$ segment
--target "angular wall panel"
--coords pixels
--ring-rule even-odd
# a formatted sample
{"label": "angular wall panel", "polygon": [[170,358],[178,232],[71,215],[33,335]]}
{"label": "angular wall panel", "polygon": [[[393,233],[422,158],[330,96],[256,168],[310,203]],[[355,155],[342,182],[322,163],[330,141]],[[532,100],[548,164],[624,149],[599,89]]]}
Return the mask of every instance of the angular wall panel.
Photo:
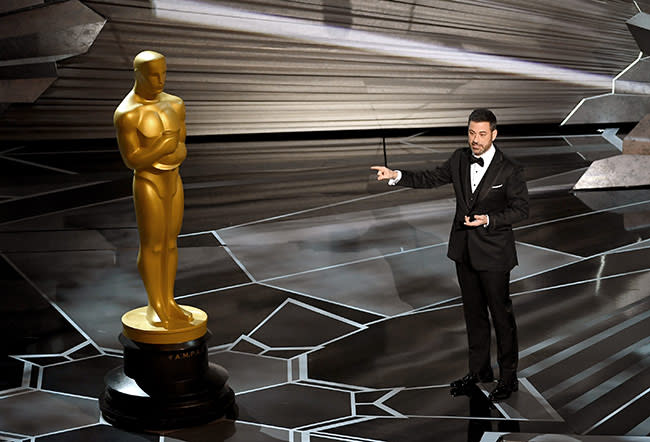
{"label": "angular wall panel", "polygon": [[32,103],[56,80],[57,76],[56,67],[55,63],[41,63],[25,65],[0,67],[0,101],[8,103]]}
{"label": "angular wall panel", "polygon": [[609,94],[601,96],[591,97],[585,100],[570,117],[567,123],[574,124],[609,124],[619,122],[637,122],[650,112],[650,95],[614,94]]}
{"label": "angular wall panel", "polygon": [[44,3],[44,0],[3,0],[0,4],[0,14],[18,10],[18,9],[22,9],[42,4]]}
{"label": "angular wall panel", "polygon": [[16,8],[0,16],[0,103],[17,103],[34,102],[41,94],[56,78],[56,62],[86,52],[104,25],[105,19],[76,0],[46,3],[30,1],[14,1],[4,5],[4,12],[9,7]]}
{"label": "angular wall panel", "polygon": [[633,62],[618,75],[612,79],[612,92],[607,95],[590,97],[581,101],[561,124],[619,123],[637,122],[642,119],[650,110],[650,68],[646,57],[650,51],[650,14],[640,12],[626,22],[629,30],[641,52],[635,61]]}
{"label": "angular wall panel", "polygon": [[639,12],[639,13],[626,22],[626,23],[638,46],[644,54],[650,54],[650,14],[643,12]]}

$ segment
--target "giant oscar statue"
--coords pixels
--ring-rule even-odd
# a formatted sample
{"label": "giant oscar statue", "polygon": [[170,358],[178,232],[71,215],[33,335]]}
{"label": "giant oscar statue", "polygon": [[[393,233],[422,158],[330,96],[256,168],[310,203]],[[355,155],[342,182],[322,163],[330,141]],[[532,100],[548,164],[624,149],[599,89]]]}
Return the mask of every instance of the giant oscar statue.
{"label": "giant oscar statue", "polygon": [[145,430],[161,430],[199,424],[224,416],[234,410],[234,393],[226,384],[228,373],[221,367],[208,362],[206,342],[209,338],[206,313],[195,307],[177,305],[173,293],[178,260],[177,239],[183,219],[184,196],[179,167],[186,156],[185,106],[181,98],[163,92],[166,76],[166,62],[163,55],[152,51],[143,51],[134,58],[135,85],[114,112],[114,120],[120,152],[126,166],[134,171],[133,196],[140,242],[137,264],[148,297],[148,305],[128,312],[122,316],[123,331],[119,338],[124,347],[124,366],[111,371],[106,375],[106,388],[99,402],[106,421],[119,426]]}

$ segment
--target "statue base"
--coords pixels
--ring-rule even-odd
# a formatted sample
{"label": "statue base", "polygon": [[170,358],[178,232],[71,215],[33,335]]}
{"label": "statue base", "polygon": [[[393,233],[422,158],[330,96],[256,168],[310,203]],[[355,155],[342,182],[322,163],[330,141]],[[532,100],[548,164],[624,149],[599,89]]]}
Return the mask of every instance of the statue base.
{"label": "statue base", "polygon": [[192,320],[188,322],[182,322],[169,328],[154,325],[149,322],[147,318],[147,314],[148,306],[137,308],[126,313],[122,316],[123,334],[128,338],[137,342],[151,344],[173,344],[186,342],[197,339],[206,334],[207,330],[207,314],[203,311],[197,308],[185,305],[181,305],[180,307],[192,314]]}
{"label": "statue base", "polygon": [[224,417],[236,419],[236,408],[233,391],[226,383],[229,373],[223,368],[208,361],[207,344],[210,335],[209,331],[197,339],[181,343],[167,344],[153,344],[134,341],[121,333],[120,340],[124,347],[124,365],[111,370],[105,377],[105,390],[100,397],[100,408],[104,418],[108,423],[125,429],[141,431],[162,431],[203,424]]}

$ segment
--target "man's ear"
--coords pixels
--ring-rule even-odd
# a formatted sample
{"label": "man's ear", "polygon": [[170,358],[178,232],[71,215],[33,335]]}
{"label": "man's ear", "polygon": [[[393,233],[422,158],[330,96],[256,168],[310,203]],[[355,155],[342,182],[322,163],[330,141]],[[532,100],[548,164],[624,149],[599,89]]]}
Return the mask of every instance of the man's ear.
{"label": "man's ear", "polygon": [[492,141],[494,141],[497,135],[497,129],[494,129],[492,132]]}

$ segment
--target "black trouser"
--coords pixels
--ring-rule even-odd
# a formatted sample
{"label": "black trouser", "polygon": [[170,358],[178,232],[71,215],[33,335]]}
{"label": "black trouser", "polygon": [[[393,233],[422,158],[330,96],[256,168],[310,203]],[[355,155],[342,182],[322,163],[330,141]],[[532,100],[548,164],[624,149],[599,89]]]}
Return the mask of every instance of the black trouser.
{"label": "black trouser", "polygon": [[491,330],[488,309],[493,322],[496,336],[498,353],[497,360],[500,372],[500,378],[509,383],[514,382],[517,378],[518,351],[517,330],[512,305],[509,294],[509,271],[477,271],[468,264],[456,262],[456,268],[462,296],[464,314],[468,339],[469,355],[469,372],[483,378],[489,377],[492,372],[490,359]]}

